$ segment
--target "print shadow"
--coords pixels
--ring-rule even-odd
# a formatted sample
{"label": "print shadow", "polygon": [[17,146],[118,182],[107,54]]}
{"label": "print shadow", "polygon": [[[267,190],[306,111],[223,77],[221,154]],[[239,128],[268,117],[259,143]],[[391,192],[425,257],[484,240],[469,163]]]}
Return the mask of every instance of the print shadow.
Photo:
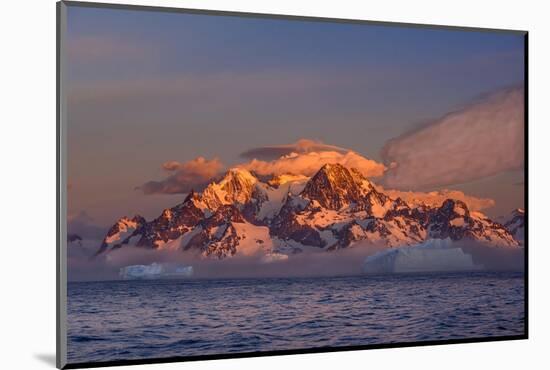
{"label": "print shadow", "polygon": [[53,367],[57,366],[56,365],[56,356],[57,355],[49,353],[51,354],[34,354],[34,357],[44,363]]}

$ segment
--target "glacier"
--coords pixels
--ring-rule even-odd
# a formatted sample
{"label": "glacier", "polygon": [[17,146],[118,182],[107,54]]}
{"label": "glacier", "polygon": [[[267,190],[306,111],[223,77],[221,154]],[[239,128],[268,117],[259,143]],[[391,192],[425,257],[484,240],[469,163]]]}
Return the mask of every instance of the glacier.
{"label": "glacier", "polygon": [[364,262],[363,269],[365,273],[371,274],[425,272],[444,272],[468,271],[481,270],[483,266],[474,264],[473,260],[471,255],[465,253],[461,248],[456,246],[450,238],[445,239],[429,239],[419,244],[407,247],[394,248],[377,253],[366,258]]}
{"label": "glacier", "polygon": [[131,265],[120,268],[119,275],[125,280],[153,279],[164,278],[168,278],[189,277],[193,275],[193,267],[191,266],[172,265],[153,262],[149,265]]}

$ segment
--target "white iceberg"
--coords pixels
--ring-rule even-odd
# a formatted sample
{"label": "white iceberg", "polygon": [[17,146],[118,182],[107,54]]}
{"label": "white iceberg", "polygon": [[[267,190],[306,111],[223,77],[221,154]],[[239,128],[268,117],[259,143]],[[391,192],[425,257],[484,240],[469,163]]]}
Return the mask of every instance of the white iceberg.
{"label": "white iceberg", "polygon": [[406,247],[394,248],[380,252],[366,258],[363,268],[363,272],[372,274],[379,273],[401,273],[424,272],[450,272],[479,270],[483,267],[474,263],[471,255],[467,254],[459,247],[455,246],[450,238],[446,239],[430,239],[418,245]]}
{"label": "white iceberg", "polygon": [[192,266],[176,266],[175,268],[171,269],[167,269],[167,270],[163,272],[162,277],[188,277],[192,276],[194,271]]}
{"label": "white iceberg", "polygon": [[288,260],[288,255],[276,252],[272,252],[264,255],[263,255],[261,259],[260,258],[261,263],[269,263]]}
{"label": "white iceberg", "polygon": [[166,265],[155,262],[149,265],[133,265],[124,267],[119,270],[119,275],[126,280],[149,279],[167,278],[174,277],[190,277],[193,273],[193,266],[180,266],[178,265],[174,266]]}

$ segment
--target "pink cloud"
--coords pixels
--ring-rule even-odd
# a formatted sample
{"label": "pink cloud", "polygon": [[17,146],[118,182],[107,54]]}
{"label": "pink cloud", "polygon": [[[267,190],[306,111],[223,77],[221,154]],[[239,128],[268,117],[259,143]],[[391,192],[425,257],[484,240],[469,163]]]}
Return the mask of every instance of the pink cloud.
{"label": "pink cloud", "polygon": [[203,157],[198,157],[185,163],[174,161],[165,162],[161,168],[174,173],[162,181],[149,181],[138,188],[146,194],[169,194],[186,193],[193,189],[199,190],[206,186],[211,179],[218,175],[224,166],[219,159],[215,158],[211,160],[206,159]]}
{"label": "pink cloud", "polygon": [[439,207],[447,199],[454,199],[463,201],[467,205],[470,210],[478,211],[492,207],[495,205],[495,200],[488,198],[480,198],[463,193],[462,191],[445,189],[437,191],[427,192],[401,191],[399,190],[385,189],[381,186],[377,186],[378,190],[383,192],[392,198],[400,198],[410,204],[417,205],[422,205],[422,204],[433,207]]}
{"label": "pink cloud", "polygon": [[368,159],[354,152],[350,151],[344,154],[336,151],[320,151],[322,152],[293,153],[286,155],[274,160],[266,161],[254,159],[249,162],[241,164],[240,166],[260,175],[276,175],[289,174],[311,176],[317,172],[324,164],[341,164],[347,167],[352,167],[358,169],[365,177],[377,177],[382,176],[385,170],[385,166],[373,160]]}
{"label": "pink cloud", "polygon": [[[164,163],[163,162],[162,168],[167,171],[174,171],[180,168],[181,164],[180,162],[176,161],[169,161]],[[201,158],[200,156],[199,158]]]}

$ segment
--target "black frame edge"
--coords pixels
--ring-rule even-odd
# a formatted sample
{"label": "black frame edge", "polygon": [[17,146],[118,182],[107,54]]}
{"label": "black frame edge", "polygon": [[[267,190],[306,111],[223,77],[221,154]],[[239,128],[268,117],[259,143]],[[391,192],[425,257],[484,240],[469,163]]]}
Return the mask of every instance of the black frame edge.
{"label": "black frame edge", "polygon": [[523,111],[524,115],[523,119],[524,135],[524,169],[523,173],[524,179],[524,183],[523,194],[524,198],[523,205],[525,209],[524,222],[524,239],[523,243],[524,249],[524,267],[523,265],[525,288],[524,294],[525,328],[525,334],[526,340],[529,336],[529,32],[525,32],[523,37],[524,55],[523,69],[524,73],[523,82]]}
{"label": "black frame edge", "polygon": [[392,343],[379,344],[359,346],[323,347],[300,349],[257,352],[234,353],[210,355],[189,356],[127,360],[117,360],[100,362],[70,363],[63,367],[63,369],[71,369],[122,366],[185,362],[228,359],[236,359],[256,357],[265,357],[289,355],[317,354],[322,353],[345,352],[362,350],[385,349],[432,346],[437,345],[467,344],[493,342],[517,340],[524,340],[528,339],[526,334],[522,335],[473,338],[416,342],[409,342],[396,344]]}

